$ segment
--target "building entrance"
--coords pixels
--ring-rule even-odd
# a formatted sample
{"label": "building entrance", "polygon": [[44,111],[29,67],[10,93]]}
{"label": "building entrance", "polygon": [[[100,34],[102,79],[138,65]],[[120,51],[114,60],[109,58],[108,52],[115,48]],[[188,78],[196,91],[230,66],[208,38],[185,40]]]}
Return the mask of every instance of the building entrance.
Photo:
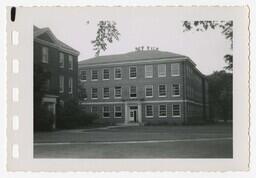
{"label": "building entrance", "polygon": [[136,106],[130,106],[129,109],[129,122],[138,122],[138,107]]}

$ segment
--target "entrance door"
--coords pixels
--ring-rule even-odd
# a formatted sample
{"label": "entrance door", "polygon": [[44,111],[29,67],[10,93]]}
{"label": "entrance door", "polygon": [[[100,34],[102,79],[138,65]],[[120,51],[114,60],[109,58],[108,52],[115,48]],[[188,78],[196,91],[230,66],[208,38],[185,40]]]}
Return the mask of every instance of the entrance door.
{"label": "entrance door", "polygon": [[129,121],[132,122],[137,122],[137,109],[131,107],[129,113]]}

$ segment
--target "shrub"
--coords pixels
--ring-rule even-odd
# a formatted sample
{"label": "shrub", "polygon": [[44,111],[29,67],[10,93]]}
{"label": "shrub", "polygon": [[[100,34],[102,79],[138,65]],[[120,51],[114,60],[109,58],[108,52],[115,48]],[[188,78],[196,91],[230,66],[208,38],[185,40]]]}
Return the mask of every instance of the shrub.
{"label": "shrub", "polygon": [[34,131],[48,131],[52,130],[53,120],[54,118],[53,113],[49,112],[45,105],[41,105],[41,106],[35,109],[34,112]]}
{"label": "shrub", "polygon": [[76,100],[68,100],[70,101],[66,101],[64,107],[59,106],[58,110],[57,123],[57,128],[66,129],[81,128],[85,126],[87,126],[93,123],[94,120],[97,119],[97,115],[92,113],[87,113],[81,108]]}

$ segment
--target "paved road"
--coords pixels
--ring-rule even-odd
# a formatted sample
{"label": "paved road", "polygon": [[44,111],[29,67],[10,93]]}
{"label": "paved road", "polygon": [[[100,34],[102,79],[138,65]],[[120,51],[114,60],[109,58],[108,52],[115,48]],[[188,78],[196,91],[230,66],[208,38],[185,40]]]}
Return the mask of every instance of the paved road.
{"label": "paved road", "polygon": [[69,130],[63,131],[35,133],[34,138],[34,154],[35,158],[232,158],[232,127],[229,125],[213,125],[211,126],[155,126],[133,127],[120,128],[102,129],[78,130]]}

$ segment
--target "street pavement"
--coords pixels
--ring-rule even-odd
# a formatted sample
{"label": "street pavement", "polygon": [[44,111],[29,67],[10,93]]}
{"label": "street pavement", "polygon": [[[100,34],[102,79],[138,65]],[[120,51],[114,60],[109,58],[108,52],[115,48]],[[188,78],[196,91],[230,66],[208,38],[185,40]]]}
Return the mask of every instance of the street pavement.
{"label": "street pavement", "polygon": [[232,158],[233,153],[232,140],[232,125],[203,125],[201,126],[149,126],[127,127],[118,128],[113,127],[109,128],[85,129],[73,130],[65,130],[50,132],[42,132],[34,134],[34,157],[37,158]]}

